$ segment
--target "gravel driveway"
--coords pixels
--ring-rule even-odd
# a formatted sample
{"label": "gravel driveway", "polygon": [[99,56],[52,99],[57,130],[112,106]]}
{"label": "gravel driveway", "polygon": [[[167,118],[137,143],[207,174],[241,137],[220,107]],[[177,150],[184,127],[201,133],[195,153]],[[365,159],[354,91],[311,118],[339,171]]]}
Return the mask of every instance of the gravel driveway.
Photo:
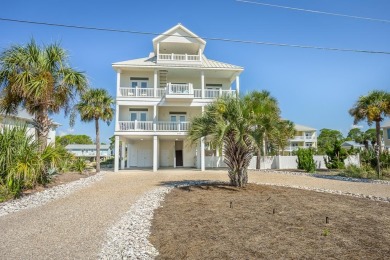
{"label": "gravel driveway", "polygon": [[[2,259],[96,259],[99,254],[108,229],[119,221],[141,195],[157,187],[162,183],[173,181],[206,180],[228,180],[226,171],[207,171],[203,173],[199,171],[178,169],[172,170],[165,169],[153,174],[150,170],[141,170],[125,171],[118,173],[109,172],[103,176],[102,180],[96,182],[82,189],[76,191],[63,198],[57,199],[39,207],[26,209],[0,217],[0,251]],[[277,173],[266,173],[252,172],[249,177],[250,182],[306,187],[341,191],[345,193],[350,193],[390,198],[390,185],[339,181],[305,176],[295,176]]]}

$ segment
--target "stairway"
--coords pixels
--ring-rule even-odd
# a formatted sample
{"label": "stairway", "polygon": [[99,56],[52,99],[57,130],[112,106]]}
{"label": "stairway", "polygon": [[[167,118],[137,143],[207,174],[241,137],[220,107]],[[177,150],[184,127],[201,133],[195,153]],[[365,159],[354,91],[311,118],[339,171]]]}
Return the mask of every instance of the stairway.
{"label": "stairway", "polygon": [[161,88],[165,88],[167,85],[167,77],[168,71],[166,70],[159,70],[159,87]]}

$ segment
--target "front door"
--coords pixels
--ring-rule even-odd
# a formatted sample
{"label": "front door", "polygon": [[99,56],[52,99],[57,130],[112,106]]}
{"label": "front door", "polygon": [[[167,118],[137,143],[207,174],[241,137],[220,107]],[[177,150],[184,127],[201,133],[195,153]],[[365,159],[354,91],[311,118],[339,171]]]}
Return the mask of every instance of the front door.
{"label": "front door", "polygon": [[183,151],[181,150],[177,150],[175,151],[176,161],[176,167],[184,166],[183,165]]}

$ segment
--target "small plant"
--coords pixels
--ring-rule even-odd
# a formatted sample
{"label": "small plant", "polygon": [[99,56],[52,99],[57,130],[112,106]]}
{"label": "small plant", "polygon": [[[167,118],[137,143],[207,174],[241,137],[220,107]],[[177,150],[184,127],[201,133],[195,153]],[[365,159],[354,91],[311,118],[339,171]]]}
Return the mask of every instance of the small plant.
{"label": "small plant", "polygon": [[325,228],[322,232],[322,236],[329,236],[331,232],[330,231],[328,228]]}
{"label": "small plant", "polygon": [[327,155],[324,159],[326,166],[329,169],[344,169],[345,167],[344,160],[348,157],[348,153],[345,149],[341,147],[342,141],[342,140],[335,139],[331,147],[326,151],[326,155]]}
{"label": "small plant", "polygon": [[80,174],[84,173],[84,172],[87,168],[87,164],[85,160],[81,158],[79,158],[75,160],[72,166],[73,170],[74,170],[80,173]]}
{"label": "small plant", "polygon": [[314,173],[316,169],[316,166],[313,155],[314,155],[313,150],[311,149],[298,149],[297,154],[298,160],[297,158],[298,169],[302,169],[306,171],[307,172]]}

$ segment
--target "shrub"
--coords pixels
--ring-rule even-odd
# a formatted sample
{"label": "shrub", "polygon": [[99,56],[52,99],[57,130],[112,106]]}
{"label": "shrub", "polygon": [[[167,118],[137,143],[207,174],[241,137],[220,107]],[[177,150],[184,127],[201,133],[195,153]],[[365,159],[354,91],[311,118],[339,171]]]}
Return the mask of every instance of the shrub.
{"label": "shrub", "polygon": [[343,148],[341,147],[342,141],[340,140],[335,139],[331,147],[326,151],[326,155],[327,155],[324,159],[326,166],[329,169],[343,169],[345,168],[344,161],[348,156],[348,155],[347,151]]}
{"label": "shrub", "polygon": [[373,179],[377,178],[376,172],[370,167],[359,167],[354,165],[350,165],[346,167],[343,172],[339,173],[339,176],[355,178],[366,178]]}
{"label": "shrub", "polygon": [[72,165],[72,169],[80,173],[81,175],[87,168],[87,164],[85,160],[81,158],[79,158],[75,160]]}
{"label": "shrub", "polygon": [[297,153],[298,159],[297,158],[298,169],[302,169],[306,171],[307,172],[311,172],[311,173],[315,172],[316,168],[315,162],[313,157],[314,151],[313,153],[312,149],[298,149]]}

